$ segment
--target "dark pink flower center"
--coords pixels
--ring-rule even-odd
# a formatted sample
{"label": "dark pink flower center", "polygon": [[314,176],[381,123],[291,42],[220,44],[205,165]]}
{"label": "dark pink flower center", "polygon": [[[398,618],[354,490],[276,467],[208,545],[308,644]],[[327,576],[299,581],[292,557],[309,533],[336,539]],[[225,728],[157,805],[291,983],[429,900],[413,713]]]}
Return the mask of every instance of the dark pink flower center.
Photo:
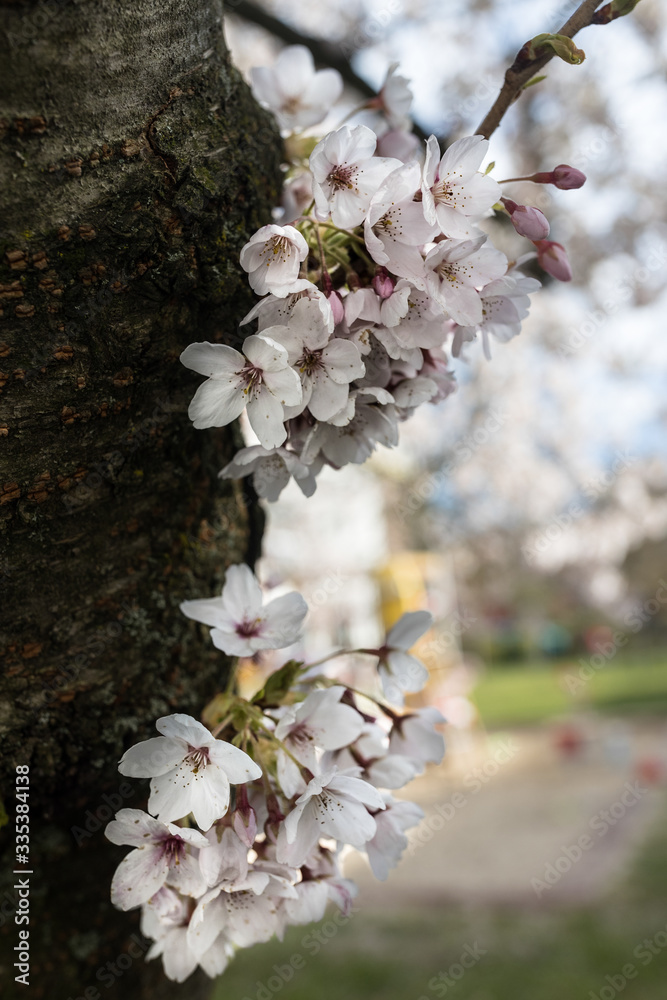
{"label": "dark pink flower center", "polygon": [[260,635],[262,622],[261,618],[257,618],[252,621],[244,620],[243,622],[236,624],[235,631],[237,635],[247,638]]}
{"label": "dark pink flower center", "polygon": [[339,165],[329,174],[328,179],[334,191],[345,189],[354,189],[354,185],[351,180],[356,172],[356,167],[344,165]]}
{"label": "dark pink flower center", "polygon": [[186,845],[185,841],[179,836],[172,835],[166,838],[163,842],[162,850],[163,856],[167,857],[170,866],[179,863],[185,857]]}
{"label": "dark pink flower center", "polygon": [[188,754],[184,762],[190,767],[195,775],[201,769],[206,767],[210,760],[208,748],[204,747],[197,748],[188,745]]}

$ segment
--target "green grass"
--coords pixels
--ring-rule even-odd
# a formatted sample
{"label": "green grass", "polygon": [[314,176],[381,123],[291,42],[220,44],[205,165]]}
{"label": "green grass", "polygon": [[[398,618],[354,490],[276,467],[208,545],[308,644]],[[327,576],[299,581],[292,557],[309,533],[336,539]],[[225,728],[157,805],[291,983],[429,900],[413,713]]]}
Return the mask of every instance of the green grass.
{"label": "green grass", "polygon": [[[293,928],[282,942],[274,941],[239,953],[220,981],[214,1000],[373,1000],[432,1000],[440,996],[471,1000],[589,1000],[591,991],[596,995],[630,962],[638,974],[622,988],[623,1000],[664,1000],[667,991],[667,947],[657,942],[655,957],[646,951],[635,954],[645,938],[651,941],[667,929],[667,825],[663,821],[641,856],[629,881],[596,909],[564,910],[492,908],[446,904],[405,911],[394,899],[381,914],[360,908],[339,930],[330,919],[313,928]],[[457,964],[467,948],[485,951],[459,981],[445,990],[438,976]],[[286,983],[279,973],[296,955],[299,968]]]}
{"label": "green grass", "polygon": [[596,670],[590,680],[582,680],[579,674],[582,665],[576,660],[544,663],[539,665],[491,669],[483,676],[472,695],[485,725],[491,728],[534,723],[581,708],[623,714],[639,712],[667,715],[667,658],[653,656],[642,662],[622,660],[619,656]]}

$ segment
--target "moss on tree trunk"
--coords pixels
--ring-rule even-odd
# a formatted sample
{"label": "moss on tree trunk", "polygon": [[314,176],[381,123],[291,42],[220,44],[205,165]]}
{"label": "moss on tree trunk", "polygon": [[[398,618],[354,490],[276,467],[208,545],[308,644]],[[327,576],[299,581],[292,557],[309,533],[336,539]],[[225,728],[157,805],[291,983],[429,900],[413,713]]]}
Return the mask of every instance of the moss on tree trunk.
{"label": "moss on tree trunk", "polygon": [[[226,665],[201,629],[179,614],[180,600],[213,593],[228,563],[253,556],[262,526],[252,498],[216,477],[237,443],[233,430],[194,432],[186,408],[198,381],[177,360],[182,347],[198,339],[238,343],[237,322],[248,305],[248,286],[238,266],[238,251],[253,229],[269,221],[279,182],[280,138],[231,65],[222,34],[222,8],[218,0],[52,0],[40,4],[0,1],[0,495],[2,622],[0,637],[0,780],[10,823],[0,830],[0,971],[4,998],[206,997],[211,983],[199,973],[182,988],[165,981],[159,961],[146,964],[137,914],[117,914],[108,901],[111,872],[124,852],[105,841],[103,827],[118,806],[144,806],[147,788],[121,778],[115,765],[125,747],[152,734],[154,719],[172,711],[197,712],[219,684]],[[15,982],[13,775],[17,764],[29,764],[31,818],[30,989]]]}

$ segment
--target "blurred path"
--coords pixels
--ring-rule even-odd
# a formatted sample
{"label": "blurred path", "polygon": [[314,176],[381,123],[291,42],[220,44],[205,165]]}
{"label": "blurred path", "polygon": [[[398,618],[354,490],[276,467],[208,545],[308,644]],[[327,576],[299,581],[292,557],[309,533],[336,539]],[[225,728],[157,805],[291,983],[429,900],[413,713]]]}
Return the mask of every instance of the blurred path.
{"label": "blurred path", "polygon": [[[577,719],[578,732],[564,726],[517,730],[499,735],[450,733],[447,760],[411,785],[407,797],[419,803],[427,814],[420,827],[409,833],[410,844],[398,868],[391,872],[386,884],[375,881],[365,859],[353,854],[346,861],[346,874],[358,881],[365,904],[386,907],[389,902],[419,903],[449,899],[529,905],[580,903],[597,900],[627,874],[637,851],[666,808],[667,724],[662,720]],[[581,746],[577,747],[577,734],[586,734]]]}

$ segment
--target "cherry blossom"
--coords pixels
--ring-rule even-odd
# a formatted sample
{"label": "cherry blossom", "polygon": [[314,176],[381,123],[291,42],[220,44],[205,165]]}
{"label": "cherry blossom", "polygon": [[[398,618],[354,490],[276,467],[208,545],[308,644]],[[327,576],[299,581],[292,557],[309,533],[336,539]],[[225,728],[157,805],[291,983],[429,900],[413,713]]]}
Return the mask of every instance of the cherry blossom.
{"label": "cherry blossom", "polygon": [[426,763],[441,763],[445,749],[443,735],[436,730],[435,726],[446,721],[436,707],[425,707],[400,718],[395,724],[390,736],[390,751],[401,755],[414,762],[415,766],[421,771]]}
{"label": "cherry blossom", "polygon": [[164,971],[169,979],[176,982],[184,982],[199,965],[209,977],[214,978],[224,972],[235,950],[224,934],[219,934],[208,950],[200,955],[195,954],[188,944],[188,930],[191,911],[188,902],[168,888],[163,888],[142,908],[141,933],[155,941],[146,955],[147,961],[162,956]]}
{"label": "cherry blossom", "polygon": [[180,360],[185,366],[209,378],[195,392],[188,413],[196,428],[225,426],[238,417],[246,407],[251,425],[262,445],[268,449],[280,446],[286,437],[283,421],[283,405],[296,405],[301,399],[301,385],[297,375],[289,366],[287,351],[268,335],[274,329],[279,335],[282,327],[268,329],[263,336],[249,336],[243,343],[243,354],[226,345],[203,343],[192,344],[181,353]]}
{"label": "cherry blossom", "polygon": [[223,478],[238,478],[252,473],[254,487],[258,495],[271,501],[276,501],[282,491],[293,477],[304,496],[312,496],[316,487],[316,481],[312,467],[302,463],[296,454],[284,448],[265,449],[260,444],[241,449],[235,454],[234,459],[223,468],[219,474]]}
{"label": "cherry blossom", "polygon": [[393,130],[409,131],[411,127],[411,122],[409,113],[412,105],[413,97],[409,80],[398,73],[399,63],[395,62],[389,66],[385,80],[377,98],[369,102],[369,107],[381,109]]}
{"label": "cherry blossom", "polygon": [[412,163],[400,167],[389,175],[380,186],[371,201],[364,227],[366,245],[370,254],[378,264],[385,265],[396,275],[421,281],[424,270],[423,258],[418,248],[433,238],[438,232],[437,225],[426,220],[422,204],[414,200],[414,194],[419,188],[421,171],[418,164]]}
{"label": "cherry blossom", "polygon": [[112,880],[111,895],[112,903],[121,910],[129,910],[146,902],[166,883],[187,895],[198,897],[206,890],[197,859],[189,849],[209,847],[207,840],[199,831],[160,822],[141,810],[133,809],[121,809],[107,826],[105,836],[114,844],[136,847],[121,862]]}
{"label": "cherry blossom", "polygon": [[427,611],[405,612],[389,631],[379,652],[380,660],[378,668],[385,695],[390,701],[402,705],[404,693],[421,691],[429,677],[428,670],[421,661],[408,652],[422,635],[432,626],[433,620],[432,615]]}
{"label": "cherry blossom", "polygon": [[270,224],[259,229],[241,250],[240,259],[241,266],[247,271],[250,285],[257,294],[262,296],[270,292],[278,297],[283,297],[295,291],[295,286],[299,277],[300,264],[308,256],[308,246],[302,234],[292,226],[281,226]]}
{"label": "cherry blossom", "polygon": [[435,135],[428,138],[422,184],[423,209],[426,219],[431,223],[438,223],[443,234],[454,239],[469,239],[476,236],[475,224],[485,215],[500,198],[500,187],[492,178],[479,172],[479,167],[488,150],[488,141],[478,134],[457,140],[451,144],[442,156]]}
{"label": "cherry blossom", "polygon": [[384,794],[385,810],[376,814],[376,834],[365,846],[368,859],[375,877],[382,881],[387,879],[390,869],[396,866],[408,843],[405,831],[418,824],[424,816],[423,810],[412,802],[397,800],[390,795]]}
{"label": "cherry blossom", "polygon": [[349,384],[365,374],[365,368],[356,345],[348,340],[334,337],[330,339],[327,330],[321,326],[301,331],[295,325],[289,333],[282,334],[281,342],[287,349],[290,360],[300,375],[302,390],[301,403],[289,411],[287,416],[297,416],[306,406],[317,420],[326,421],[346,406],[349,392]]}
{"label": "cherry blossom", "polygon": [[340,74],[334,69],[315,70],[312,54],[305,46],[295,45],[283,49],[272,67],[256,67],[251,70],[252,91],[256,99],[274,113],[281,127],[289,130],[306,128],[316,124],[323,119],[342,94],[343,84]]}
{"label": "cherry blossom", "polygon": [[335,686],[328,689],[314,691],[300,704],[288,708],[276,727],[275,734],[289,753],[279,750],[277,758],[278,778],[285,795],[291,797],[304,791],[305,784],[293,757],[312,772],[317,772],[317,749],[330,751],[338,749],[354,741],[362,730],[364,723],[363,716],[347,704],[340,704],[346,689],[340,686]]}
{"label": "cherry blossom", "polygon": [[482,321],[483,310],[478,288],[503,275],[507,269],[507,259],[501,251],[482,246],[487,237],[481,236],[473,240],[456,240],[439,242],[425,257],[426,279],[426,288],[429,293],[456,322],[462,325],[473,325]]}
{"label": "cherry blossom", "polygon": [[334,766],[331,770],[313,778],[285,820],[278,843],[278,858],[289,864],[302,864],[317,842],[319,837],[329,837],[360,848],[376,834],[376,824],[367,807],[379,810],[384,808],[382,797],[372,785],[356,777],[341,773]]}
{"label": "cherry blossom", "polygon": [[[344,125],[323,136],[290,135],[285,143],[286,181],[283,203],[243,247],[239,260],[258,299],[240,324],[249,331],[241,351],[220,343],[193,343],[181,354],[183,364],[206,377],[189,406],[195,428],[226,426],[248,409],[240,429],[247,441],[219,473],[224,479],[251,475],[257,495],[275,501],[292,478],[309,497],[323,468],[363,463],[378,446],[396,446],[400,425],[420,406],[445,400],[456,387],[447,352],[460,357],[464,345],[479,338],[490,359],[490,337],[503,344],[518,335],[538,282],[517,270],[531,256],[560,281],[572,277],[564,247],[546,239],[549,223],[538,210],[501,196],[498,184],[479,169],[489,146],[479,134],[455,141],[442,155],[433,135],[425,145],[407,130],[411,96],[408,83],[392,64],[379,97],[364,106],[382,112],[390,127],[380,139],[365,125]],[[147,810],[122,809],[105,831],[113,843],[131,848],[114,875],[110,897],[119,910],[141,907],[141,929],[153,941],[146,959],[160,958],[168,978],[183,983],[198,967],[211,977],[221,974],[237,950],[282,934],[288,926],[321,919],[330,900],[348,916],[358,888],[340,874],[339,856],[349,848],[365,851],[374,874],[384,880],[407,846],[406,831],[423,816],[418,806],[390,795],[443,756],[442,715],[433,706],[404,710],[404,696],[424,689],[429,670],[410,650],[433,623],[428,611],[408,612],[395,623],[378,649],[340,650],[330,656],[375,655],[384,698],[359,692],[332,679],[334,666],[289,659],[280,666],[267,656],[271,671],[255,693],[246,697],[237,659],[298,643],[308,605],[294,592],[264,603],[260,585],[248,565],[229,566],[220,596],[182,602],[185,616],[210,628],[213,646],[232,660],[220,658],[225,687],[201,708],[207,727],[189,715],[175,714],[157,719],[158,736],[129,747],[118,765],[122,775],[151,779]],[[284,50],[272,68],[252,71],[254,92],[285,129],[307,129],[324,117],[342,89],[337,73],[316,71],[309,51],[298,45]],[[517,232],[533,241],[536,250],[511,264],[477,227],[501,200]],[[581,172],[564,164],[524,179],[574,189],[586,180]]]}
{"label": "cherry blossom", "polygon": [[230,783],[239,784],[261,777],[261,768],[244,752],[231,744],[216,738],[200,723],[188,715],[177,714],[157,719],[156,727],[162,735],[135,745],[125,752],[119,764],[119,770],[123,775],[152,778],[148,810],[166,825],[191,813],[202,830],[208,830],[215,820],[227,812],[230,794]]}
{"label": "cherry blossom", "polygon": [[489,334],[493,335],[500,343],[505,343],[520,333],[522,320],[527,316],[530,304],[529,295],[541,287],[540,282],[535,279],[527,277],[517,271],[491,282],[485,286],[480,294],[482,302],[482,320],[478,326],[455,326],[451,352],[456,357],[460,355],[463,343],[474,339],[477,331],[481,331],[484,353],[489,361],[491,357]]}
{"label": "cherry blossom", "polygon": [[317,212],[323,220],[330,214],[334,224],[343,228],[357,226],[362,222],[375,192],[382,181],[391,170],[402,165],[399,160],[374,156],[377,141],[375,132],[363,125],[353,126],[346,125],[330,133],[317,144],[310,157],[310,167],[314,180],[314,195]]}
{"label": "cherry blossom", "polygon": [[301,455],[302,461],[311,462],[320,452],[336,467],[340,467],[348,463],[361,464],[371,455],[378,443],[390,447],[398,443],[398,430],[395,412],[390,405],[378,405],[373,397],[368,398],[356,396],[353,400],[354,404],[354,415],[340,427],[330,422],[317,424],[309,436]]}
{"label": "cherry blossom", "polygon": [[290,593],[277,598],[264,605],[261,588],[255,576],[246,564],[231,565],[227,570],[223,588],[220,598],[208,598],[186,601],[180,605],[181,610],[187,617],[212,627],[211,638],[216,648],[229,655],[238,656],[251,656],[259,650],[278,649],[291,645],[298,640],[302,623],[308,610],[305,600],[298,593]]}
{"label": "cherry blossom", "polygon": [[[489,169],[480,170],[490,144],[481,134],[460,138],[442,153],[434,135],[425,143],[409,131],[410,87],[393,63],[379,95],[362,106],[382,113],[387,130],[379,136],[364,124],[344,124],[322,136],[290,135],[285,143],[286,177],[283,207],[275,206],[273,222],[260,228],[244,246],[239,260],[259,298],[240,323],[252,330],[240,352],[222,344],[193,344],[183,353],[183,363],[208,377],[193,399],[188,413],[197,428],[225,426],[248,410],[242,428],[247,442],[219,473],[224,479],[251,476],[257,495],[274,503],[292,478],[307,497],[314,493],[322,469],[365,462],[378,446],[391,448],[398,442],[399,426],[422,405],[443,402],[456,388],[445,349],[460,358],[464,345],[480,336],[486,357],[491,358],[490,337],[503,344],[517,335],[528,310],[529,279],[508,273],[509,261],[478,228],[502,204],[517,232],[534,242],[537,259],[554,278],[570,280],[571,270],[564,247],[546,239],[550,224],[539,210],[503,196]],[[285,49],[273,68],[253,73],[256,94],[288,128],[302,128],[322,117],[340,89],[337,77],[316,72],[310,54],[300,46]],[[552,170],[502,182],[533,180],[567,189],[581,186],[585,175],[565,163]]]}

